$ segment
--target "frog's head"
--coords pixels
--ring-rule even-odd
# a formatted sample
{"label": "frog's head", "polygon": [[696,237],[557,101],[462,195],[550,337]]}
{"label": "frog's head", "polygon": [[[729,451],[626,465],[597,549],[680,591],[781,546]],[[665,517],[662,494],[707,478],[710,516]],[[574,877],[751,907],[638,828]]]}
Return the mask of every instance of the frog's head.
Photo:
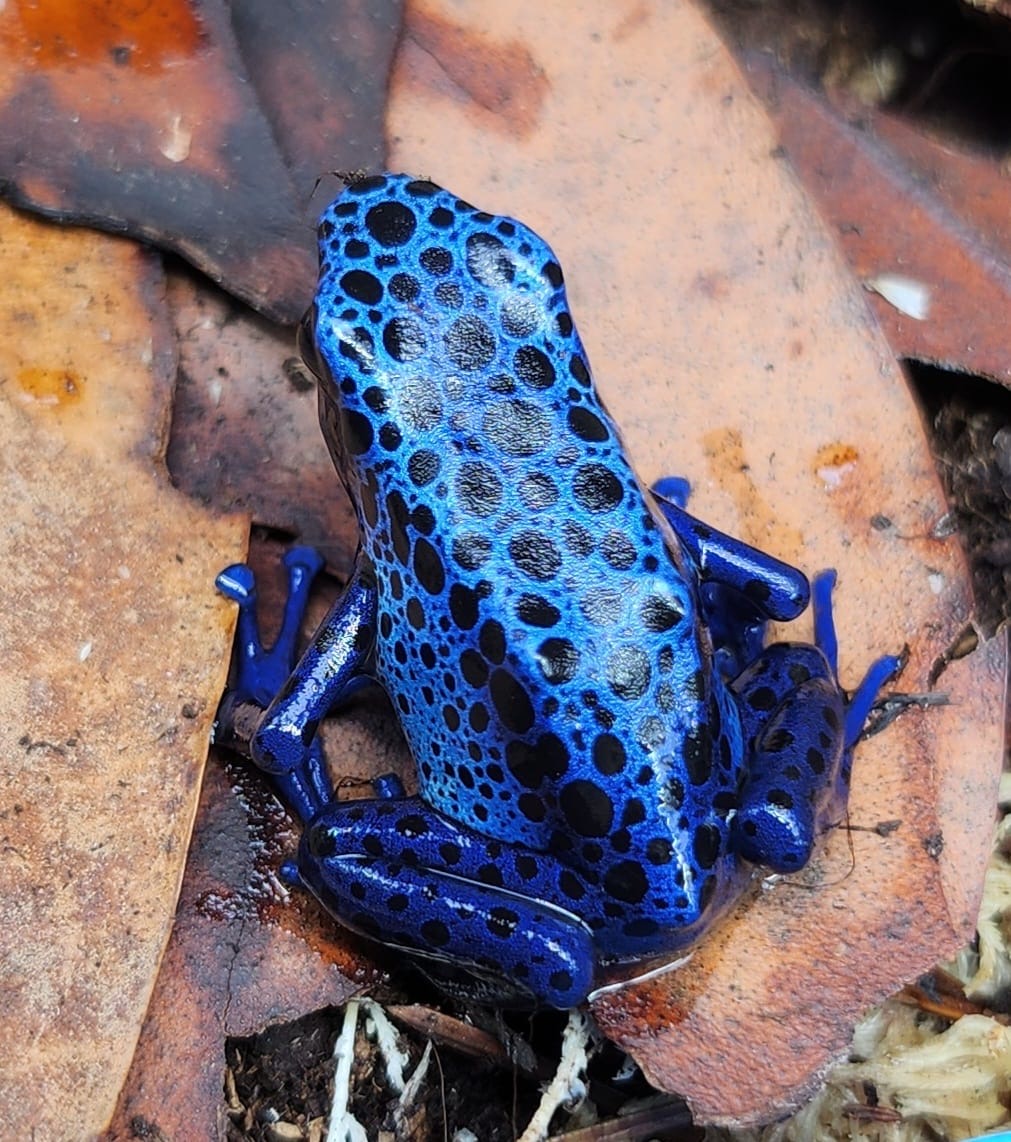
{"label": "frog's head", "polygon": [[446,448],[448,431],[467,432],[458,426],[511,395],[538,399],[553,385],[568,386],[568,363],[577,344],[566,304],[560,268],[549,247],[533,232],[512,219],[486,214],[432,183],[401,175],[385,175],[353,182],[323,214],[319,224],[320,275],[316,299],[300,330],[300,347],[307,364],[319,379],[321,418],[332,452],[346,465],[371,468],[403,449]]}

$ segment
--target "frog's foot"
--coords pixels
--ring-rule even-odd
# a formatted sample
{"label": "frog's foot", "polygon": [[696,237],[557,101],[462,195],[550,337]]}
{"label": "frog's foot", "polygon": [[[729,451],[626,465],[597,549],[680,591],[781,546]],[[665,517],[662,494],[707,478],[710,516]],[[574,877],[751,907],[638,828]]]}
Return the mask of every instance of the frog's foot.
{"label": "frog's foot", "polygon": [[830,571],[818,576],[814,584],[815,644],[778,643],[770,646],[731,684],[740,712],[749,776],[742,793],[742,804],[733,822],[734,849],[745,859],[780,872],[796,871],[808,861],[817,833],[842,813],[847,794],[852,751],[879,690],[902,666],[902,658],[886,655],[875,662],[849,700],[839,685],[837,674],[837,646],[831,603],[835,574]]}
{"label": "frog's foot", "polygon": [[399,947],[419,957],[451,963],[484,983],[493,979],[516,999],[566,1009],[583,1001],[592,986],[595,955],[591,930],[577,915],[547,901],[559,895],[557,886],[546,892],[551,872],[559,876],[559,864],[542,854],[489,839],[451,821],[416,797],[394,797],[336,803],[325,808],[304,832],[299,855],[298,876],[338,921],[386,944]]}
{"label": "frog's foot", "polygon": [[[376,629],[377,598],[373,571],[367,560],[359,553],[351,578],[320,625],[295,667],[273,698],[257,725],[250,743],[250,755],[261,769],[284,780],[291,774],[298,775],[313,764],[312,756],[319,724],[332,708],[370,680]],[[330,797],[314,806],[318,812]]]}
{"label": "frog's foot", "polygon": [[[845,708],[845,747],[850,751],[861,735],[868,717],[882,687],[899,675],[905,664],[905,654],[882,656],[871,665],[857,688],[849,695]],[[833,677],[838,685],[838,643],[833,616],[832,595],[836,580],[836,572],[830,568],[816,576],[813,585],[813,600],[815,643],[826,657]]]}
{"label": "frog's foot", "polygon": [[808,862],[824,811],[831,802],[840,800],[842,781],[845,715],[842,695],[826,670],[823,656],[815,647],[803,644],[775,643],[735,681],[745,738],[748,778],[741,795],[741,806],[732,823],[733,848],[744,859],[781,873],[795,872]]}
{"label": "frog's foot", "polygon": [[[312,582],[323,565],[323,559],[315,549],[303,546],[290,549],[283,558],[288,574],[288,595],[284,608],[281,629],[273,645],[268,649],[263,646],[256,610],[257,595],[254,572],[245,564],[230,565],[216,577],[216,587],[239,606],[238,626],[232,683],[222,699],[215,725],[215,742],[250,757],[252,739],[266,709],[285,685],[296,662],[299,631],[308,603]],[[308,751],[304,764],[288,772],[273,775],[279,794],[304,822],[309,820],[334,796],[320,748],[315,743]]]}

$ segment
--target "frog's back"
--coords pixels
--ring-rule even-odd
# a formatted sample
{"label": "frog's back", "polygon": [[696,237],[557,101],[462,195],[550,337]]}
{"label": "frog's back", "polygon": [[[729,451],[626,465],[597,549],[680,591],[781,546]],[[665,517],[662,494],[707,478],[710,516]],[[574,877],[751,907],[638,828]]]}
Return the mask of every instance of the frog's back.
{"label": "frog's back", "polygon": [[422,792],[431,803],[485,834],[543,849],[583,843],[572,862],[590,871],[605,843],[612,870],[617,852],[697,873],[699,850],[721,853],[739,776],[741,742],[713,679],[708,641],[700,626],[694,580],[684,575],[678,545],[630,467],[613,423],[598,399],[567,305],[560,267],[545,242],[515,220],[484,214],[429,183],[388,176],[351,186],[325,216],[315,337],[331,380],[321,387],[321,410],[334,456],[354,500],[379,588],[380,625],[374,670],[393,698],[417,761]]}

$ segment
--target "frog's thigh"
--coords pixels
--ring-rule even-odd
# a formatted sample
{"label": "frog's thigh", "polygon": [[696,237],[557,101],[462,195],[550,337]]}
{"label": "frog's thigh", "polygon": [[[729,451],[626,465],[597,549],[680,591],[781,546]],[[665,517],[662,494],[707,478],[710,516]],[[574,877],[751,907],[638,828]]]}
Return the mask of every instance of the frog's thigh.
{"label": "frog's thigh", "polygon": [[[733,844],[739,856],[778,872],[793,872],[807,864],[817,833],[830,816],[842,811],[846,788],[840,778],[845,758],[845,714],[842,695],[832,679],[817,676],[802,683],[780,703],[750,745],[746,762],[748,777],[741,794],[741,807],[733,822]],[[746,704],[750,695],[746,691],[741,696]]]}
{"label": "frog's thigh", "polygon": [[298,873],[338,920],[385,943],[485,971],[516,982],[519,989],[551,1007],[568,1008],[581,1002],[591,988],[596,954],[589,928],[576,916],[537,897],[516,869],[525,860],[560,867],[549,855],[524,852],[520,846],[502,846],[448,820],[416,797],[399,800],[345,802],[328,807],[305,832]]}

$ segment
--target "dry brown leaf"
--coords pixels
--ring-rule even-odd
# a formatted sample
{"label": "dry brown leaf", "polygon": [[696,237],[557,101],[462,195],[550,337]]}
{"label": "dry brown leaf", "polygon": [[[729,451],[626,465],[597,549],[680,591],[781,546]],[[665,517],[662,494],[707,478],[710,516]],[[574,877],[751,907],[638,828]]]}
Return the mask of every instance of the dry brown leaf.
{"label": "dry brown leaf", "polygon": [[1005,0],[966,0],[968,6],[1006,18],[1011,18],[1011,5]]}
{"label": "dry brown leaf", "polygon": [[37,223],[4,208],[0,222],[0,361],[5,519],[2,532],[5,614],[0,640],[5,667],[0,684],[0,806],[4,857],[0,879],[0,1033],[8,1044],[0,1087],[0,1120],[10,1137],[78,1138],[94,1135],[108,1120],[130,1060],[171,921],[197,798],[208,733],[224,673],[233,614],[211,591],[213,574],[241,550],[246,526],[240,517],[213,521],[170,487],[160,466],[175,364],[158,261],[129,242]]}
{"label": "dry brown leaf", "polygon": [[858,278],[869,285],[885,275],[897,276],[923,288],[925,311],[920,319],[878,295],[870,302],[895,353],[1011,384],[1005,315],[1011,302],[1011,236],[1007,224],[1011,200],[1006,172],[995,160],[931,138],[903,119],[862,107],[829,106],[823,98],[753,59],[747,75],[769,106],[788,156],[829,223]]}
{"label": "dry brown leaf", "polygon": [[[388,72],[400,30],[402,0],[329,0],[324,5],[312,0],[243,0],[229,5],[230,20],[244,63],[302,201],[307,201],[318,178],[331,171],[378,167],[384,159],[383,120]],[[312,247],[313,226],[305,227],[307,240]]]}
{"label": "dry brown leaf", "polygon": [[[683,474],[694,480],[694,512],[810,571],[835,565],[843,679],[852,685],[873,657],[908,643],[913,651],[902,688],[928,689],[931,670],[972,616],[964,560],[955,540],[932,538],[946,510],[910,394],[840,257],[780,160],[773,131],[721,45],[694,11],[636,4],[564,12],[533,3],[468,8],[428,0],[412,5],[390,95],[391,167],[430,177],[485,209],[520,216],[551,241],[566,271],[572,306],[601,388],[645,479]],[[1001,759],[1003,644],[976,654],[941,677],[958,701],[946,710],[910,714],[857,751],[850,822],[868,832],[834,833],[804,875],[753,898],[699,950],[689,968],[596,1002],[595,1011],[606,1031],[634,1054],[654,1083],[686,1094],[702,1119],[739,1122],[772,1117],[798,1101],[845,1044],[861,1010],[953,949],[972,933]],[[899,818],[902,825],[888,836],[872,831],[879,822]]]}

